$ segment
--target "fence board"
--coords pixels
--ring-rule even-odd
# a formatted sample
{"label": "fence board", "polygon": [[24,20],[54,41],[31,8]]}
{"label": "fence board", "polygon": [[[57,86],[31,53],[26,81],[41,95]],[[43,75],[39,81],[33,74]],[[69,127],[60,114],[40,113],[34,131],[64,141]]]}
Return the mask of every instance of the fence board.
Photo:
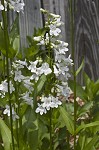
{"label": "fence board", "polygon": [[[77,10],[76,14],[75,35],[75,54],[76,66],[78,67],[80,64],[82,60],[82,58],[83,56],[85,60],[85,64],[84,68],[85,72],[89,75],[91,79],[99,79],[99,41],[98,43],[99,39],[99,1],[87,0],[78,0],[77,3]],[[80,81],[82,79],[82,75],[80,75],[79,78]]]}
{"label": "fence board", "polygon": [[42,20],[40,10],[41,5],[40,0],[24,0],[25,4],[25,10],[23,15],[21,12],[20,16],[20,20],[19,24],[20,28],[21,42],[21,47],[25,47],[27,46],[26,37],[27,35],[32,36],[33,34],[34,28],[37,28],[42,26]]}
{"label": "fence board", "polygon": [[[99,1],[93,0],[74,0],[76,1],[76,5],[75,24],[75,64],[77,69],[80,66],[83,56],[85,61],[84,70],[91,78],[91,79],[95,80],[99,79]],[[43,2],[43,7],[53,13],[61,15],[62,19],[63,23],[64,21],[64,27],[63,25],[61,29],[62,31],[62,40],[67,41],[69,44],[70,46],[70,21],[69,4],[69,0],[24,0],[25,4],[25,10],[23,15],[21,12],[20,16],[20,20],[19,24],[20,28],[21,43],[21,47],[25,47],[27,46],[26,41],[26,36],[28,35],[32,36],[34,28],[34,27],[39,28],[37,27],[42,27],[42,17],[40,12],[41,2]],[[78,77],[78,82],[79,80],[82,84],[83,82],[83,73],[81,73]],[[14,17],[12,13],[12,21]]]}

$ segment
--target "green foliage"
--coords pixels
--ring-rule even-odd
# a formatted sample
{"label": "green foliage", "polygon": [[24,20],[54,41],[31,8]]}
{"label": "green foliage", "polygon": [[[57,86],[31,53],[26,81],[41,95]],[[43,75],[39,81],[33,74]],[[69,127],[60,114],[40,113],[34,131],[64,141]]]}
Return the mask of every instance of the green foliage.
{"label": "green foliage", "polygon": [[62,107],[60,107],[60,114],[66,126],[68,131],[73,135],[74,133],[74,124],[70,114]]}
{"label": "green foliage", "polygon": [[[82,86],[77,83],[76,84],[76,95],[81,98],[81,99],[86,101],[87,99],[87,95],[85,91]],[[74,81],[73,80],[69,80],[69,85],[72,91],[74,91]]]}
{"label": "green foliage", "polygon": [[11,132],[10,130],[3,120],[0,118],[0,131],[2,138],[4,146],[4,150],[11,150],[12,145]]}
{"label": "green foliage", "polygon": [[[12,134],[10,129],[11,127],[9,123],[9,119],[3,115],[3,107],[10,102],[11,106],[15,108],[16,112],[19,116],[19,119],[13,122],[12,128],[14,132],[13,134],[15,150],[50,150],[51,145],[54,150],[58,150],[73,149],[72,144],[70,144],[72,138],[74,143],[74,136],[77,136],[76,147],[77,150],[96,150],[99,146],[99,138],[98,134],[99,130],[99,80],[95,82],[93,81],[85,74],[84,75],[85,82],[83,88],[80,84],[76,83],[76,89],[74,89],[75,81],[71,80],[68,81],[71,89],[74,93],[76,90],[76,96],[80,98],[83,103],[83,107],[76,102],[76,121],[75,123],[74,108],[74,102],[69,101],[64,101],[62,106],[58,108],[50,109],[48,113],[42,115],[36,114],[35,109],[36,111],[38,100],[41,104],[41,94],[47,96],[51,94],[56,97],[58,91],[56,90],[56,86],[58,82],[62,82],[55,77],[52,65],[55,63],[53,49],[53,43],[51,46],[50,35],[49,38],[49,43],[42,46],[38,44],[39,43],[32,38],[34,37],[27,36],[28,47],[24,49],[24,57],[20,49],[20,45],[19,26],[18,28],[19,20],[19,16],[17,16],[11,28],[9,33],[8,46],[9,46],[8,57],[9,63],[11,64],[8,70],[11,70],[13,60],[17,58],[21,59],[25,58],[29,61],[35,61],[37,58],[39,61],[38,66],[41,66],[42,62],[47,62],[52,70],[52,74],[46,75],[45,74],[41,75],[38,81],[30,81],[34,84],[34,90],[30,94],[33,99],[33,106],[32,108],[25,103],[20,103],[24,101],[19,97],[21,94],[26,92],[26,87],[23,86],[24,83],[16,83],[15,87],[16,92],[11,94],[11,92],[9,97],[8,92],[6,97],[0,99],[0,105],[2,108],[0,115],[2,119],[0,117],[0,150],[12,150]],[[5,58],[6,56],[6,48],[5,44],[4,31],[0,25],[0,28],[0,44],[0,50],[2,55],[0,57],[0,82],[5,79],[7,74],[5,70],[7,69],[7,62]],[[34,31],[34,36],[41,36],[45,39],[46,33],[49,33],[49,28],[45,26],[44,28],[40,29]],[[76,72],[75,73],[74,76],[78,75],[82,69],[84,65],[84,59]],[[31,73],[24,67],[23,73],[28,77]],[[49,15],[49,12],[45,11],[45,15],[46,13],[52,20],[52,14]],[[15,85],[13,75],[9,75],[9,80],[11,77],[13,82]],[[61,94],[59,98],[61,101],[66,98],[61,99]],[[52,91],[54,86],[54,93]]]}

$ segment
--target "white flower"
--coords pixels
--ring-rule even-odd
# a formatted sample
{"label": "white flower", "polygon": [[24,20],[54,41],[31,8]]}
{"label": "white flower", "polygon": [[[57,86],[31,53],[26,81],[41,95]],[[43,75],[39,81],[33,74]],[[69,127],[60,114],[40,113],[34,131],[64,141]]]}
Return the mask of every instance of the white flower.
{"label": "white flower", "polygon": [[35,41],[40,42],[36,45],[45,45],[46,43],[46,46],[49,42],[49,37],[47,32],[44,38],[44,36],[38,36],[33,38]]}
{"label": "white flower", "polygon": [[54,97],[51,95],[50,95],[47,97],[42,96],[41,101],[43,103],[39,104],[38,102],[38,108],[36,109],[36,113],[40,113],[42,116],[43,113],[47,113],[47,110],[50,110],[50,108],[58,108],[58,106],[62,104],[62,102],[58,100],[58,97]]}
{"label": "white flower", "polygon": [[59,89],[62,95],[64,95],[66,98],[67,100],[70,94],[70,88],[68,86],[67,82],[62,82],[62,85],[57,85],[57,86]]}
{"label": "white flower", "polygon": [[15,92],[15,89],[11,81],[10,82],[10,95],[14,90]]}
{"label": "white flower", "polygon": [[38,113],[40,113],[40,115],[43,115],[44,112],[46,114],[47,113],[46,109],[42,106],[43,105],[38,103],[38,107],[37,107],[35,112]]}
{"label": "white flower", "polygon": [[50,35],[54,36],[52,35],[57,36],[60,34],[61,30],[58,28],[56,28],[56,25],[52,24],[50,26]]}
{"label": "white flower", "polygon": [[44,97],[43,95],[41,101],[42,103],[43,101],[42,106],[48,110],[50,110],[51,104],[51,97]]}
{"label": "white flower", "polygon": [[[0,91],[3,92],[4,95],[6,95],[4,94],[8,92],[8,84],[6,79],[5,81],[2,81],[1,85],[0,83]],[[13,86],[12,82],[10,80],[10,95],[15,89]]]}
{"label": "white flower", "polygon": [[38,36],[33,38],[34,40],[39,42],[40,40],[41,42],[42,36]]}
{"label": "white flower", "polygon": [[45,74],[46,75],[50,74],[52,71],[49,67],[49,64],[45,62],[45,63],[42,64],[41,68],[41,72]]}
{"label": "white flower", "polygon": [[8,92],[8,84],[6,80],[4,82],[3,80],[1,84],[0,85],[0,91],[7,92]]}
{"label": "white flower", "polygon": [[3,10],[4,10],[4,6],[1,4],[1,0],[0,3],[0,11]]}
{"label": "white flower", "polygon": [[73,65],[73,61],[70,57],[72,56],[70,54],[67,59],[66,57],[65,61],[64,59],[65,63],[68,63],[66,64],[72,66]]}
{"label": "white flower", "polygon": [[17,60],[16,59],[16,63],[21,64],[19,65],[27,66],[27,63],[25,59],[25,61]]}
{"label": "white flower", "polygon": [[57,14],[50,13],[50,17],[51,16],[55,18],[60,18],[62,16],[58,15],[55,15]]}
{"label": "white flower", "polygon": [[44,45],[45,44],[44,37],[45,36],[36,36],[38,37],[34,37],[33,39],[38,42],[40,42],[36,45]]}
{"label": "white flower", "polygon": [[9,4],[10,8],[11,8],[15,11],[19,13],[19,12],[24,10],[24,7],[25,5],[23,0],[9,0]]}
{"label": "white flower", "polygon": [[24,102],[29,105],[33,108],[33,97],[31,97],[29,96],[29,92],[27,92],[21,95],[23,96],[20,98],[24,99]]}
{"label": "white flower", "polygon": [[59,74],[61,74],[65,75],[67,71],[68,73],[69,69],[64,63],[65,62],[61,62],[61,63],[58,64],[57,62],[56,65],[59,71]]}
{"label": "white flower", "polygon": [[68,50],[67,45],[68,47],[68,43],[65,43],[67,42],[57,40],[58,44],[57,46],[56,44],[56,47],[59,53],[61,54],[65,54]]}
{"label": "white flower", "polygon": [[30,78],[30,80],[33,80],[38,81],[39,77],[39,74],[38,76],[35,72]]}
{"label": "white flower", "polygon": [[60,72],[59,73],[59,69],[57,69],[57,68],[54,64],[53,66],[54,70],[54,74],[57,76],[59,76]]}
{"label": "white flower", "polygon": [[[14,121],[17,119],[19,119],[19,117],[14,110],[13,106],[12,108],[12,117]],[[6,108],[3,112],[3,114],[7,114],[9,118],[10,116],[10,108],[7,104],[6,107]]]}
{"label": "white flower", "polygon": [[14,80],[20,82],[24,79],[24,77],[21,72],[21,70],[19,71],[15,71],[15,75]]}
{"label": "white flower", "polygon": [[52,95],[52,100],[51,107],[54,108],[58,108],[58,106],[62,104],[62,102],[58,100],[58,97],[53,97]]}
{"label": "white flower", "polygon": [[54,50],[55,54],[55,61],[58,61],[60,64],[61,61],[66,59],[66,58],[63,54],[59,54],[61,53],[56,50]]}
{"label": "white flower", "polygon": [[24,77],[23,81],[24,85],[29,91],[30,94],[32,92],[34,88],[33,87],[33,83],[30,82],[30,77],[28,76],[26,77]]}
{"label": "white flower", "polygon": [[31,64],[28,68],[31,72],[36,73],[37,69],[36,64],[37,66],[38,60],[37,60],[33,62],[31,60],[30,63]]}
{"label": "white flower", "polygon": [[23,69],[24,67],[25,66],[21,64],[16,61],[15,63],[14,61],[12,65],[14,69],[18,71],[19,69]]}
{"label": "white flower", "polygon": [[61,20],[61,16],[57,15],[59,17],[55,17],[53,21],[52,20],[52,24],[54,24],[58,27],[62,25],[63,24],[64,24]]}

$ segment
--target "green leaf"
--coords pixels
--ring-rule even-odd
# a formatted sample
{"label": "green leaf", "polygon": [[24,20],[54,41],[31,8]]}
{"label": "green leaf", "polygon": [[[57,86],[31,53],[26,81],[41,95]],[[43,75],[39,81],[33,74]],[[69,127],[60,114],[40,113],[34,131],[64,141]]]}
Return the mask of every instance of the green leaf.
{"label": "green leaf", "polygon": [[60,106],[59,109],[60,107],[59,112],[60,110],[60,114],[69,132],[73,135],[74,133],[74,124],[72,119],[70,115],[64,108]]}
{"label": "green leaf", "polygon": [[96,134],[89,143],[85,146],[83,150],[94,150],[94,146],[98,139],[98,136]]}
{"label": "green leaf", "polygon": [[37,89],[37,94],[41,91],[47,79],[45,75],[42,75],[40,79],[37,84],[37,88],[36,91]]}
{"label": "green leaf", "polygon": [[85,106],[80,107],[80,110],[78,110],[77,115],[79,117],[89,111],[89,109],[93,106],[93,102],[92,101],[85,104],[83,105]]}
{"label": "green leaf", "polygon": [[84,134],[83,137],[80,133],[79,137],[79,141],[78,139],[81,149],[82,150],[83,150],[85,144],[86,138],[86,136]]}
{"label": "green leaf", "polygon": [[75,74],[77,76],[80,72],[84,65],[84,58],[80,66],[77,70]]}
{"label": "green leaf", "polygon": [[35,115],[34,110],[29,107],[28,107],[24,117],[23,118],[23,123],[24,121],[23,128],[23,132],[24,142],[27,141],[31,149],[36,150],[37,150],[38,142],[38,123],[36,113]]}
{"label": "green leaf", "polygon": [[[9,38],[10,38],[9,47],[8,57],[11,58],[13,58],[14,57],[16,53],[16,49],[14,49],[13,44],[15,45],[16,44],[12,42],[16,42],[14,41],[18,34],[16,36],[16,28],[13,27],[13,28],[10,33]],[[3,35],[1,36],[0,37],[0,49],[3,55],[6,56],[6,53],[5,42],[3,29],[2,29],[0,25],[0,35]]]}
{"label": "green leaf", "polygon": [[12,25],[12,26],[9,36],[10,40],[10,44],[13,45],[13,43],[15,39],[15,38],[19,37],[19,17],[18,14],[14,21]]}
{"label": "green leaf", "polygon": [[[1,27],[0,25],[0,49],[3,54],[6,54],[5,47],[5,46],[4,33],[2,28]],[[2,36],[1,37],[1,35],[2,35]]]}
{"label": "green leaf", "polygon": [[92,88],[93,94],[95,97],[96,95],[99,91],[99,80],[97,80],[97,81],[94,85],[93,90]]}
{"label": "green leaf", "polygon": [[[82,99],[83,100],[87,100],[87,95],[82,87],[82,86],[77,83],[76,84],[76,95]],[[74,81],[73,80],[69,80],[68,82],[69,86],[70,87],[73,92],[74,90]]]}
{"label": "green leaf", "polygon": [[11,150],[11,146],[12,142],[11,137],[11,131],[10,130],[3,120],[0,118],[0,131],[4,145],[4,150]]}
{"label": "green leaf", "polygon": [[38,130],[36,130],[28,132],[28,135],[27,140],[31,150],[37,150],[38,144]]}
{"label": "green leaf", "polygon": [[75,134],[77,134],[80,130],[91,127],[95,126],[99,126],[99,121],[97,121],[87,124],[83,124],[79,126],[76,130]]}
{"label": "green leaf", "polygon": [[13,43],[13,48],[17,51],[19,51],[20,44],[20,40],[18,35],[14,40]]}
{"label": "green leaf", "polygon": [[28,56],[28,58],[35,55],[39,52],[39,48],[38,50],[37,46],[32,46],[28,48],[27,49],[26,53]]}

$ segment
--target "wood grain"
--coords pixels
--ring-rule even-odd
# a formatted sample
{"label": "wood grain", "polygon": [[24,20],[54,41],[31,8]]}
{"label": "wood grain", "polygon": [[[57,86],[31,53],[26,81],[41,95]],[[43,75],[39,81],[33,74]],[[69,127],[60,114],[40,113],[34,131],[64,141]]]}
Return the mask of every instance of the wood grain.
{"label": "wood grain", "polygon": [[20,28],[21,42],[21,47],[25,47],[27,46],[26,37],[27,35],[32,36],[34,31],[34,28],[37,28],[42,26],[42,20],[40,10],[40,6],[41,8],[40,4],[40,0],[24,0],[25,4],[25,6],[24,15],[22,12],[20,15],[20,19],[19,24]]}
{"label": "wood grain", "polygon": [[[84,68],[77,78],[80,83],[83,83],[83,71],[84,71],[88,74],[91,79],[95,80],[99,79],[99,1],[97,0],[75,0],[76,2],[75,6],[76,10],[75,17],[75,40],[74,38],[75,44],[75,64],[77,69],[79,67],[81,63],[83,58],[84,58],[85,62]],[[21,12],[20,16],[19,27],[20,25],[21,47],[22,49],[27,46],[26,37],[28,35],[32,36],[34,29],[35,28],[42,27],[42,16],[40,12],[41,2],[43,2],[43,7],[53,13],[61,15],[64,26],[61,27],[62,33],[62,40],[63,40],[69,43],[69,48],[71,53],[70,44],[70,21],[69,4],[69,0],[24,0],[25,2],[25,10],[23,15]],[[12,21],[13,21],[15,14],[11,13],[13,14],[10,14],[10,19],[12,16]]]}
{"label": "wood grain", "polygon": [[[84,71],[88,74],[91,79],[95,80],[99,79],[99,41],[98,43],[99,39],[99,3],[98,1],[88,0],[78,0],[77,3],[77,7],[76,5],[77,11],[75,17],[75,53],[76,67],[78,68],[81,62],[83,57],[84,57],[85,62]],[[78,80],[82,82],[83,77],[83,73],[82,75],[81,73]]]}

